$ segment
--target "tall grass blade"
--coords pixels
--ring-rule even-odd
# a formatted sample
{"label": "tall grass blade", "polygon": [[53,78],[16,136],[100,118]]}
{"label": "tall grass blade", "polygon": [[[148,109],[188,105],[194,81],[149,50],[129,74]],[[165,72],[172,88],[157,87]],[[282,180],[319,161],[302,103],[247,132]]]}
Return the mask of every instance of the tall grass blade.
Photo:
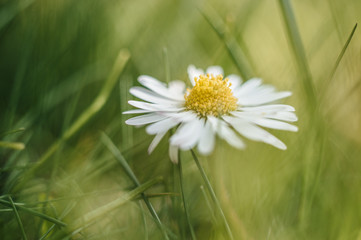
{"label": "tall grass blade", "polygon": [[295,17],[293,11],[291,4],[289,0],[279,0],[279,4],[281,9],[282,14],[286,27],[288,38],[290,42],[291,48],[297,64],[299,73],[302,77],[303,88],[308,100],[309,108],[313,113],[317,104],[316,93],[310,70],[308,64],[305,52],[299,32]]}
{"label": "tall grass blade", "polygon": [[196,238],[192,225],[190,219],[190,217],[187,205],[185,198],[184,189],[183,173],[182,166],[182,162],[180,154],[180,151],[178,151],[178,167],[180,184],[181,194],[182,195],[183,205],[186,217],[187,222],[191,235],[192,239],[195,240]]}
{"label": "tall grass blade", "polygon": [[113,211],[117,208],[126,203],[132,200],[149,188],[158,183],[162,180],[161,178],[157,178],[149,181],[139,186],[133,190],[127,193],[126,193],[121,197],[111,202],[92,211],[87,213],[86,214],[75,221],[74,226],[72,226],[72,232],[76,231],[83,226],[90,224],[105,215]]}
{"label": "tall grass blade", "polygon": [[204,181],[214,203],[215,203],[216,207],[220,214],[224,225],[226,229],[227,234],[229,238],[230,239],[234,239],[233,236],[232,232],[226,218],[224,213],[214,191],[208,178],[196,155],[194,151],[192,149],[190,150],[193,158]]}
{"label": "tall grass blade", "polygon": [[4,137],[8,135],[14,134],[16,133],[25,131],[25,128],[21,127],[23,128],[20,128],[8,131],[1,133],[0,132],[0,137]]}
{"label": "tall grass blade", "polygon": [[226,28],[225,24],[222,20],[217,14],[211,7],[199,9],[200,12],[205,19],[210,25],[217,34],[224,44],[230,56],[234,62],[240,73],[241,77],[245,80],[247,80],[254,76],[254,74],[250,64],[246,57],[243,51],[238,44],[235,38],[230,34],[226,32]]}
{"label": "tall grass blade", "polygon": [[[16,203],[14,203],[17,209],[28,213],[33,215],[44,219],[48,221],[58,225],[62,227],[66,226],[67,225],[63,222],[59,220],[44,214],[36,211],[29,208],[27,208]],[[0,200],[0,204],[1,204],[8,207],[12,207],[12,206],[11,202],[1,199]]]}
{"label": "tall grass blade", "polygon": [[11,207],[12,207],[17,221],[22,234],[24,240],[27,240],[27,235],[26,237],[25,231],[23,227],[23,225],[19,215],[16,207],[11,197],[12,196],[9,196],[10,204],[11,202]]}
{"label": "tall grass blade", "polygon": [[119,76],[123,70],[130,57],[130,53],[126,50],[122,49],[119,53],[117,58],[114,64],[111,72],[108,77],[99,94],[92,104],[88,107],[72,125],[66,130],[61,139],[57,140],[47,151],[40,159],[35,166],[24,172],[21,180],[14,189],[15,192],[20,190],[23,185],[41,166],[45,164],[56,151],[62,143],[66,141],[70,138],[77,132],[104,106],[111,93],[111,92],[117,81]]}
{"label": "tall grass blade", "polygon": [[[357,28],[358,24],[356,23],[353,28],[349,36],[336,60],[335,64],[331,72],[329,77],[329,81],[324,83],[323,89],[327,89],[327,86],[330,86],[334,78],[334,76],[344,55],[350,43]],[[321,95],[321,102],[323,99],[324,95],[326,91],[322,91],[323,95]]]}
{"label": "tall grass blade", "polygon": [[[121,153],[108,136],[104,133],[102,133],[101,137],[102,141],[104,144],[118,161],[121,165],[130,179],[132,180],[134,184],[138,187],[140,186],[140,182],[139,181],[132,170],[127,162]],[[147,196],[143,193],[141,193],[141,196],[146,204],[151,214],[155,220],[156,223],[162,232],[163,236],[165,239],[169,239],[168,235],[165,228],[157,214],[154,208],[150,202]]]}

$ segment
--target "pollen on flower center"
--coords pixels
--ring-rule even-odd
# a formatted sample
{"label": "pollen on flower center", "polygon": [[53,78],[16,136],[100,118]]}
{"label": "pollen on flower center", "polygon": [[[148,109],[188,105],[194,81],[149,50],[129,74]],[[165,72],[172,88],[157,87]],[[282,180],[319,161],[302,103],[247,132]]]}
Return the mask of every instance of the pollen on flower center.
{"label": "pollen on flower center", "polygon": [[237,98],[233,94],[230,88],[231,84],[227,78],[223,79],[223,76],[221,75],[214,76],[213,74],[208,74],[206,75],[201,75],[197,78],[195,76],[195,86],[191,89],[187,89],[188,92],[184,95],[185,101],[185,105],[186,109],[195,111],[200,117],[205,117],[209,115],[218,116],[226,114],[237,109]]}

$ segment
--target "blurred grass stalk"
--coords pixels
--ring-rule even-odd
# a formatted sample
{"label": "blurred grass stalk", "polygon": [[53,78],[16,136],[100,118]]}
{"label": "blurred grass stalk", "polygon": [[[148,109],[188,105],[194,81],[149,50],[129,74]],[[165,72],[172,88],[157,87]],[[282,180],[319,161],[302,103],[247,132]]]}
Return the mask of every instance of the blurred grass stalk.
{"label": "blurred grass stalk", "polygon": [[309,67],[305,52],[299,32],[295,17],[293,11],[292,6],[289,0],[279,0],[279,3],[286,28],[288,38],[298,69],[299,74],[300,74],[303,85],[304,92],[307,97],[307,101],[308,109],[311,113],[313,115],[318,106],[318,100],[317,102],[316,92]]}
{"label": "blurred grass stalk", "polygon": [[[139,181],[127,162],[121,153],[115,145],[108,136],[104,133],[102,133],[101,136],[102,141],[104,144],[113,155],[118,161],[128,176],[138,188],[141,185]],[[143,193],[140,194],[147,206],[157,225],[160,229],[162,232],[164,239],[169,239],[165,227],[160,220],[154,208],[150,202],[147,196]]]}
{"label": "blurred grass stalk", "polygon": [[10,142],[0,141],[0,148],[7,148],[15,150],[22,150],[26,147],[25,146],[23,143],[17,142]]}
{"label": "blurred grass stalk", "polygon": [[[105,215],[110,213],[124,204],[134,199],[148,189],[162,180],[162,178],[157,178],[148,181],[145,183],[137,187],[131,191],[126,193],[117,199],[92,211],[87,213],[74,221],[74,223],[69,231],[71,233],[67,236],[70,237],[84,229],[89,226],[98,219],[101,219]],[[62,234],[57,234],[53,235],[53,239],[63,238]]]}
{"label": "blurred grass stalk", "polygon": [[205,7],[200,7],[198,8],[200,12],[205,19],[210,25],[215,32],[224,44],[228,53],[238,69],[243,80],[247,80],[254,77],[254,72],[244,52],[237,42],[233,35],[226,31],[226,25],[213,9],[209,6]]}
{"label": "blurred grass stalk", "polygon": [[118,55],[111,71],[97,98],[94,101],[66,131],[62,137],[50,146],[46,152],[35,165],[28,170],[24,172],[21,178],[12,190],[15,192],[19,191],[23,186],[36,172],[39,168],[49,161],[50,157],[55,153],[62,144],[70,138],[77,132],[103,107],[110,95],[119,77],[130,57],[130,53],[125,49],[121,49]]}
{"label": "blurred grass stalk", "polygon": [[229,239],[234,239],[233,236],[232,232],[229,225],[225,215],[221,207],[221,205],[218,199],[217,198],[215,193],[208,178],[195,153],[192,149],[190,150],[193,158],[204,181],[212,199],[216,207],[219,212],[223,222],[225,228]]}

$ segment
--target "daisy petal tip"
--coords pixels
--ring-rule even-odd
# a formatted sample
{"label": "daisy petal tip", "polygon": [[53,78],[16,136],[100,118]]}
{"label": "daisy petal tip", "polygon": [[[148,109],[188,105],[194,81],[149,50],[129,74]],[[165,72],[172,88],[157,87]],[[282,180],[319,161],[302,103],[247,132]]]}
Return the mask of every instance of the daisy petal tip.
{"label": "daisy petal tip", "polygon": [[210,66],[206,69],[206,73],[212,74],[215,75],[224,75],[224,71],[222,67],[217,65],[213,65],[215,66]]}
{"label": "daisy petal tip", "polygon": [[286,97],[292,96],[292,92],[290,91],[284,91],[285,98]]}
{"label": "daisy petal tip", "polygon": [[148,155],[152,155],[150,154],[153,152],[154,148],[153,149],[150,145],[147,150]]}
{"label": "daisy petal tip", "polygon": [[274,146],[277,147],[279,149],[284,151],[287,150],[287,146],[283,143],[281,144],[276,145],[278,146]]}

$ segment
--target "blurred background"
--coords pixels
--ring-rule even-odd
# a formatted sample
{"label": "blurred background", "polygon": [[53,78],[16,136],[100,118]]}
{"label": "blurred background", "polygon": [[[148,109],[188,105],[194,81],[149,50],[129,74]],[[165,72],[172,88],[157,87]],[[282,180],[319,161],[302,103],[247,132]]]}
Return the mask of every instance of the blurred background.
{"label": "blurred background", "polygon": [[[133,97],[128,94],[129,87],[137,85],[137,76],[145,74],[166,82],[168,71],[171,79],[180,79],[189,85],[186,69],[191,63],[203,69],[210,65],[221,65],[227,74],[237,74],[246,79],[256,76],[280,90],[290,90],[294,94],[283,102],[297,108],[299,133],[270,131],[287,144],[288,150],[282,151],[262,143],[247,141],[247,150],[239,151],[219,140],[212,156],[200,158],[219,199],[235,239],[361,239],[361,57],[361,33],[355,24],[360,22],[361,2],[356,0],[291,1],[283,0],[201,1],[85,0],[0,0],[0,239],[163,239],[164,235],[139,195],[144,190],[155,210],[169,239],[192,239],[181,201],[178,168],[169,161],[167,140],[163,139],[152,155],[147,155],[147,149],[152,137],[146,135],[144,128],[133,128],[123,123],[130,116],[123,116],[121,112],[132,108],[126,102]],[[204,183],[189,152],[182,153],[185,198],[190,215],[190,222],[198,239],[228,239],[220,217],[205,188]],[[140,183],[150,183],[142,190],[131,179],[130,172],[134,174]]]}

